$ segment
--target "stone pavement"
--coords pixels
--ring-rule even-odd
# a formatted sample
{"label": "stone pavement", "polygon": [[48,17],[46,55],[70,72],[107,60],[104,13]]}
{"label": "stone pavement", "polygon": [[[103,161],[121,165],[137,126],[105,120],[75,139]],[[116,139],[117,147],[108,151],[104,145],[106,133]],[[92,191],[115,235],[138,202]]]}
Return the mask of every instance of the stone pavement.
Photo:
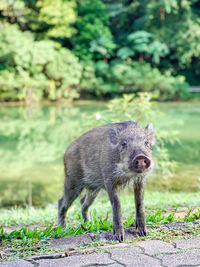
{"label": "stone pavement", "polygon": [[[158,267],[156,266],[169,267],[200,266],[200,237],[196,237],[189,239],[178,239],[170,243],[158,240],[152,240],[133,242],[135,231],[130,229],[125,232],[126,243],[113,243],[108,241],[113,239],[112,233],[105,233],[97,235],[93,234],[88,234],[72,237],[68,237],[57,239],[52,239],[50,242],[50,246],[55,252],[55,249],[60,249],[59,253],[29,257],[23,260],[4,262],[0,262],[0,267],[67,267],[111,266],[112,267],[124,266],[145,267]],[[184,225],[176,224],[175,226],[171,225],[170,227],[184,227]],[[98,247],[94,245],[98,243]]]}

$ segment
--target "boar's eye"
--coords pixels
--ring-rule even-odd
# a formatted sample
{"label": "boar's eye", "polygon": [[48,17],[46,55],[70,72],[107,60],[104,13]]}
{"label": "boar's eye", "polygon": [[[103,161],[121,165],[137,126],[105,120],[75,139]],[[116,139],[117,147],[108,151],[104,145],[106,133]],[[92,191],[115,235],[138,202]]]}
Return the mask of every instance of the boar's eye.
{"label": "boar's eye", "polygon": [[150,143],[146,140],[145,142],[145,146],[151,149],[151,147]]}
{"label": "boar's eye", "polygon": [[121,144],[121,149],[125,149],[127,146],[127,142],[125,141],[124,140]]}
{"label": "boar's eye", "polygon": [[150,145],[148,141],[146,139],[145,144],[145,146],[150,147]]}

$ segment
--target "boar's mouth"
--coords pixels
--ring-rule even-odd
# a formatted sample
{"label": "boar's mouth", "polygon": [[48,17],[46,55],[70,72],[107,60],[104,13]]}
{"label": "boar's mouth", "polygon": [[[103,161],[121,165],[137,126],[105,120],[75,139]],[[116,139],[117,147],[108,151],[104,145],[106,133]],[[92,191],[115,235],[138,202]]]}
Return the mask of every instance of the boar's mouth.
{"label": "boar's mouth", "polygon": [[131,169],[136,172],[139,173],[141,173],[148,169],[149,169],[149,168],[151,164],[151,162],[149,158],[143,155],[138,155],[140,156],[136,156],[133,160],[131,165]]}

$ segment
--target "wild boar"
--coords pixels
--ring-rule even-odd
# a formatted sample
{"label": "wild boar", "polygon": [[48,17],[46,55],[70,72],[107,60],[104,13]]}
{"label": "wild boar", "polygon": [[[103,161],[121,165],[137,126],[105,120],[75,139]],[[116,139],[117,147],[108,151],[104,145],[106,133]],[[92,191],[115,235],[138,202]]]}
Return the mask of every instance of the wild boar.
{"label": "wild boar", "polygon": [[81,200],[82,206],[82,215],[85,221],[89,220],[88,209],[93,202],[102,187],[107,191],[112,206],[113,216],[113,223],[114,235],[117,240],[121,242],[124,240],[124,233],[120,200],[117,193],[118,186],[125,186],[128,182],[133,181],[135,198],[136,216],[136,228],[139,235],[143,236],[147,235],[144,206],[144,191],[145,179],[147,175],[153,167],[153,160],[151,148],[155,141],[153,127],[151,123],[147,125],[145,129],[139,127],[136,122],[128,121],[129,122],[114,123],[101,126],[90,130],[71,143],[66,152],[64,158],[65,174],[64,193],[58,202],[58,221],[61,226],[65,227],[65,219],[66,213],[71,204],[79,195],[84,188],[87,190]]}

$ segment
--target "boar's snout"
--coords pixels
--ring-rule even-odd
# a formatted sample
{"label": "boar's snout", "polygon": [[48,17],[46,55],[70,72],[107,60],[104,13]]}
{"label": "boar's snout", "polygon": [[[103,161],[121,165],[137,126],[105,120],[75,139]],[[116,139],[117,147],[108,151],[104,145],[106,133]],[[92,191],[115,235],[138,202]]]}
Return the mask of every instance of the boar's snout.
{"label": "boar's snout", "polygon": [[151,162],[149,158],[145,156],[141,155],[137,156],[136,156],[133,161],[133,167],[135,171],[140,173],[144,171],[144,170],[149,168],[151,164]]}

